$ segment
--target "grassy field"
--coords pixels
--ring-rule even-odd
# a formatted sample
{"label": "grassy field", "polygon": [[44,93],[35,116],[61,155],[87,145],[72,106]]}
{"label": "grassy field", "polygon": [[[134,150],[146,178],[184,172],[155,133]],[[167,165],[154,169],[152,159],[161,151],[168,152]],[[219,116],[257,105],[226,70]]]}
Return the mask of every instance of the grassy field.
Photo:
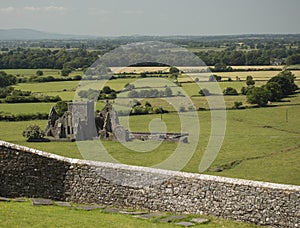
{"label": "grassy field", "polygon": [[[224,142],[218,156],[207,173],[217,175],[300,185],[299,165],[300,159],[299,153],[300,123],[298,117],[300,109],[300,93],[273,104],[274,107],[262,108],[249,108],[242,110],[227,110],[227,128]],[[76,143],[68,142],[61,143],[57,142],[45,143],[28,143],[22,136],[22,132],[29,124],[36,123],[45,129],[47,121],[37,121],[13,122],[0,122],[0,139],[69,157],[82,158],[82,154],[78,150]],[[151,152],[143,153],[132,151],[118,142],[104,141],[102,143],[111,155],[120,162],[133,165],[152,166],[166,159],[179,144],[175,143],[165,142]],[[16,86],[17,89],[28,90],[49,95],[59,95],[64,99],[72,101],[78,82],[73,81],[65,82],[35,83],[22,83]],[[209,111],[198,112],[200,124],[200,137],[198,146],[192,158],[183,170],[197,173],[199,164],[205,150],[210,134],[211,120]],[[9,104],[1,103],[0,112],[13,113],[23,113],[48,112],[53,103],[19,104]],[[131,131],[147,131],[152,120],[161,118],[161,115],[145,115],[141,116],[131,116],[129,125]],[[209,108],[206,98],[198,96],[199,88],[195,83],[183,83],[181,88],[188,93],[197,108]],[[180,132],[178,115],[173,112],[162,116],[169,132]],[[172,105],[179,102],[178,97],[173,97],[167,102],[161,99],[146,99],[142,102],[149,101],[154,106],[172,110]],[[231,108],[235,101],[241,101],[243,105],[251,107],[246,101],[246,96],[225,96],[224,100],[227,108]],[[136,79],[118,79],[109,81],[107,85],[116,90],[122,89],[126,83],[131,83]],[[219,82],[220,91],[229,86],[235,88],[239,91],[245,82]],[[201,88],[209,87],[209,82],[201,82]],[[96,108],[101,109],[105,103],[99,102]],[[257,81],[255,85],[259,86],[265,83],[265,81]],[[288,121],[285,119],[288,113]],[[124,118],[120,117],[121,123]],[[296,81],[299,86],[300,81]],[[96,83],[92,85],[97,87]]]}
{"label": "grassy field", "polygon": [[[35,207],[28,201],[26,202],[0,202],[0,225],[3,227],[104,227],[117,228],[121,227],[128,228],[134,227],[153,228],[155,227],[160,228],[179,227],[173,223],[164,223],[153,220],[147,220],[135,218],[129,215],[107,213],[101,210],[86,211],[63,207],[55,206],[43,206]],[[221,227],[232,228],[236,227],[240,228],[253,227],[259,227],[254,225],[230,221],[223,219],[219,219],[205,216],[201,216],[209,219],[211,221],[207,224],[196,225],[192,227],[201,227],[214,228]],[[189,215],[191,219],[198,216]]]}
{"label": "grassy field", "polygon": [[[16,88],[14,89],[18,89],[26,91],[32,91],[33,93],[46,95],[53,96],[59,95],[62,99],[63,100],[73,100],[74,98],[75,93],[77,86],[81,83],[78,81],[60,81],[62,82],[58,82],[36,83],[20,83],[14,87]],[[107,81],[105,85],[102,86],[109,86],[115,90],[119,90],[123,89],[126,83],[130,83],[134,81],[134,79],[127,78],[125,79],[111,80]],[[96,82],[89,83],[90,88],[96,89],[100,89],[99,86],[102,85],[102,81],[98,82],[94,81]]]}
{"label": "grassy field", "polygon": [[[75,81],[66,81],[62,82],[35,83],[21,83],[14,87],[17,89],[29,90],[37,94],[43,94],[53,96],[59,95],[63,100],[73,100],[75,94],[76,88],[79,83]],[[207,102],[205,97],[200,97],[199,94],[200,87],[202,88],[210,88],[211,84],[208,82],[201,82],[199,86],[194,83],[183,83],[181,87],[177,87],[172,88],[174,96],[178,91],[182,90],[188,94],[189,96],[193,96],[191,100],[195,101],[196,108],[200,107],[207,108]],[[135,79],[120,79],[107,81],[106,85],[116,90],[121,90],[126,83],[131,83],[135,81]],[[231,87],[235,88],[239,92],[244,85],[245,87],[245,82],[234,82],[222,82],[218,83],[219,88],[221,93],[227,87]],[[246,96],[225,96],[226,107],[231,108],[233,105],[234,101],[241,101],[246,104]],[[168,106],[162,105],[159,99],[147,99],[155,106],[162,106],[168,109]],[[9,112],[11,106],[6,104],[0,104],[0,110],[5,112]],[[100,84],[94,83],[89,85],[86,89],[91,87],[97,90]],[[36,107],[38,112],[42,112],[38,110],[44,110],[43,106],[44,107],[52,106],[43,103],[41,107]],[[15,105],[15,110],[12,112],[18,112],[24,107],[17,105]],[[266,83],[259,80],[255,85],[259,86]],[[30,106],[30,104],[23,104],[23,106]]]}
{"label": "grassy field", "polygon": [[[298,116],[300,108],[299,103],[299,96],[287,103],[283,102],[281,106],[268,108],[254,108],[242,110],[227,110],[227,128],[224,142],[217,158],[213,164],[211,171],[221,169],[224,171],[220,172],[206,172],[210,174],[282,183],[294,184],[299,185],[300,183],[299,166],[300,158],[299,154],[300,150],[299,137],[300,139],[300,124],[298,120]],[[0,138],[15,143],[31,147],[69,157],[80,158],[82,157],[75,143],[69,142],[60,143],[56,142],[48,143],[28,143],[21,135],[23,130],[28,124],[36,123],[43,128],[46,126],[46,121],[31,121],[29,122],[0,122]],[[106,141],[101,142],[113,157],[123,163],[134,165],[151,166],[160,162],[167,158],[173,152],[178,143],[163,142],[161,146],[151,152],[143,153],[131,151],[118,142]],[[199,144],[192,158],[183,170],[190,172],[198,172],[198,166],[208,141],[210,133],[210,112],[206,111],[198,112],[201,127]],[[132,131],[147,131],[149,123],[154,119],[159,119],[161,115],[148,115],[144,116],[134,116],[130,117],[130,127]],[[169,131],[178,131],[178,118],[175,113],[163,114],[163,120],[166,124]],[[286,122],[286,112],[288,109],[288,122]],[[230,164],[237,161],[238,164],[232,165]]]}
{"label": "grassy field", "polygon": [[6,103],[2,103],[1,105],[0,103],[0,112],[15,114],[24,114],[45,113],[49,113],[51,106],[53,106],[56,104],[54,103],[14,103],[10,104]]}
{"label": "grassy field", "polygon": [[[280,71],[270,71],[264,70],[266,71],[251,71],[231,72],[219,72],[211,73],[222,77],[222,81],[227,81],[229,77],[230,79],[231,77],[232,81],[236,81],[236,77],[239,77],[240,80],[245,81],[247,76],[252,76],[254,80],[259,81],[267,81],[271,78],[277,75]],[[202,81],[208,81],[208,79],[210,75],[209,73],[187,73],[187,75],[183,75],[179,77],[179,82],[182,82],[193,81],[192,77],[193,78],[199,78],[201,82]],[[297,80],[300,80],[300,70],[292,70],[291,72],[295,75]]]}
{"label": "grassy field", "polygon": [[[255,80],[268,80],[273,77],[277,75],[280,71],[246,71],[244,72],[225,72],[215,73],[218,75],[224,77],[229,77],[233,80],[235,80],[237,75],[241,80],[245,80],[248,75],[251,75],[254,79]],[[300,71],[298,70],[292,70],[291,72],[295,75],[298,80],[300,79]]]}
{"label": "grassy field", "polygon": [[[43,76],[52,76],[56,78],[59,77],[61,77],[61,70],[55,69],[5,69],[2,71],[4,71],[8,74],[10,74],[21,77],[28,77],[35,76],[37,71],[38,70],[44,71],[43,72]],[[81,76],[83,75],[83,71],[72,71],[68,77],[72,77],[76,75],[80,75]]]}

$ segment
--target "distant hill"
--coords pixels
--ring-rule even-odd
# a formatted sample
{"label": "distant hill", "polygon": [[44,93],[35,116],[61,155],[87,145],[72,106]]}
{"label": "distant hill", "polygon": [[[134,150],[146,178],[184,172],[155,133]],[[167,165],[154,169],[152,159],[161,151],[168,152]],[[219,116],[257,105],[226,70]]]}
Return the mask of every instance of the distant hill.
{"label": "distant hill", "polygon": [[96,38],[92,36],[77,35],[63,34],[49,33],[31,29],[0,29],[0,40],[28,40],[55,39],[75,39],[92,38]]}

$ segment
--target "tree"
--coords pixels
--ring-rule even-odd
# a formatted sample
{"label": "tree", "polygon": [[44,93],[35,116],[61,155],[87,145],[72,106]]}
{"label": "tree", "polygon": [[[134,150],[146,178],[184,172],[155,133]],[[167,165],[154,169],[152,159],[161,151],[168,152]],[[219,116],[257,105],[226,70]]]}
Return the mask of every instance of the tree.
{"label": "tree", "polygon": [[217,75],[210,75],[209,78],[209,82],[216,82],[214,81],[220,82],[222,79],[222,77]]}
{"label": "tree", "polygon": [[43,75],[43,71],[41,70],[37,70],[36,73],[37,76],[42,76]]}
{"label": "tree", "polygon": [[207,96],[211,95],[208,89],[204,88],[200,90],[199,93],[201,96]]}
{"label": "tree", "polygon": [[68,106],[66,102],[64,101],[59,101],[59,103],[58,101],[54,107],[56,111],[59,116],[63,116],[64,113],[68,110]]}
{"label": "tree", "polygon": [[243,103],[238,101],[235,101],[233,107],[233,109],[240,109]]}
{"label": "tree", "polygon": [[292,55],[288,57],[286,63],[287,61],[287,65],[291,65],[300,64],[300,54],[295,54],[293,55]]}
{"label": "tree", "polygon": [[280,76],[281,76],[289,79],[290,83],[291,83],[293,88],[293,92],[297,90],[298,88],[298,87],[294,82],[295,78],[296,79],[295,75],[290,71],[288,70],[284,70],[277,75]]}
{"label": "tree", "polygon": [[147,101],[145,104],[145,107],[152,107],[151,103]]}
{"label": "tree", "polygon": [[269,100],[270,100],[272,95],[270,91],[265,88],[261,87],[255,87],[249,91],[246,96],[247,96],[247,102],[251,104],[256,104],[261,107],[263,107],[267,105]]}
{"label": "tree", "polygon": [[228,72],[232,71],[232,67],[225,65],[227,64],[222,63],[218,63],[214,65],[214,72]]}
{"label": "tree", "polygon": [[67,76],[73,71],[71,69],[67,68],[63,68],[61,71],[61,75],[63,76]]}
{"label": "tree", "polygon": [[249,91],[253,88],[255,87],[253,86],[249,86],[245,87],[242,87],[241,90],[241,94],[246,95],[248,92]]}
{"label": "tree", "polygon": [[164,93],[166,97],[171,97],[173,94],[172,90],[168,87],[166,87]]}
{"label": "tree", "polygon": [[148,75],[144,72],[142,72],[140,76],[142,77],[140,78],[146,78],[147,76]]}
{"label": "tree", "polygon": [[43,139],[45,135],[44,131],[37,125],[30,125],[28,126],[27,126],[25,130],[24,130],[22,135],[26,138],[27,138],[27,140],[39,139]]}
{"label": "tree", "polygon": [[17,78],[15,76],[9,75],[5,72],[4,71],[0,71],[0,88],[4,88],[8,86],[16,84],[17,80]]}
{"label": "tree", "polygon": [[128,94],[128,97],[131,98],[138,98],[139,96],[139,92],[135,90],[131,90]]}
{"label": "tree", "polygon": [[294,93],[297,88],[298,88],[296,84],[295,86],[294,79],[294,75],[289,71],[283,71],[276,76],[272,78],[268,81],[268,83],[273,82],[275,82],[279,84],[281,88],[283,96],[286,96]]}
{"label": "tree", "polygon": [[180,71],[179,70],[179,69],[173,66],[169,68],[171,69],[169,70],[170,74],[175,75],[173,74],[177,74],[178,75]]}
{"label": "tree", "polygon": [[238,95],[238,94],[237,90],[231,87],[228,87],[224,89],[223,92],[224,95]]}
{"label": "tree", "polygon": [[134,84],[126,83],[124,87],[126,90],[131,90],[135,89],[135,88]]}
{"label": "tree", "polygon": [[102,90],[104,94],[110,94],[113,90],[108,86],[104,86]]}
{"label": "tree", "polygon": [[283,95],[281,87],[277,82],[268,82],[265,86],[266,89],[271,92],[271,96],[270,101],[280,101],[283,97]]}
{"label": "tree", "polygon": [[254,81],[252,76],[247,76],[246,78],[246,82],[247,86],[251,86],[255,85],[255,81]]}

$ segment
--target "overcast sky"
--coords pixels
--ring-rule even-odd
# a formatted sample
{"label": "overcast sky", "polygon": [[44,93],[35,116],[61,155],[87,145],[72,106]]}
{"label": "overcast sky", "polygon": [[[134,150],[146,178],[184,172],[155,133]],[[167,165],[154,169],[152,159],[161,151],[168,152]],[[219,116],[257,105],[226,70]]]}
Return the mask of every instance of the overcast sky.
{"label": "overcast sky", "polygon": [[1,0],[0,5],[0,28],[4,29],[13,28],[30,28],[48,32],[72,34],[99,35],[99,36],[132,35],[210,35],[235,34],[274,33],[300,33],[300,0],[187,0],[81,0],[55,0],[51,1],[41,0]]}

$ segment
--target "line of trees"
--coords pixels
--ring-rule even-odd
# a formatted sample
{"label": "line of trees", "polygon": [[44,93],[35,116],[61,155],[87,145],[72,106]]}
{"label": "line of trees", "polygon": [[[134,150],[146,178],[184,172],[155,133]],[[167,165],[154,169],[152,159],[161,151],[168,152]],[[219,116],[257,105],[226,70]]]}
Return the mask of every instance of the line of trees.
{"label": "line of trees", "polygon": [[1,113],[0,111],[0,121],[20,121],[37,120],[44,120],[48,119],[48,113],[44,113],[26,114],[19,114]]}
{"label": "line of trees", "polygon": [[[270,102],[276,102],[280,101],[284,98],[295,93],[299,89],[297,85],[296,85],[294,81],[296,77],[291,71],[286,70],[281,72],[277,75],[273,77],[264,85],[260,87],[255,87],[255,82],[252,76],[247,76],[246,81],[247,86],[241,87],[241,94],[247,96],[248,103],[252,104],[256,104],[259,106],[266,106]],[[232,96],[239,95],[238,91],[234,88],[228,87],[223,90],[223,96],[229,95]],[[211,94],[209,90],[204,88],[199,91],[200,96],[210,96]],[[238,109],[241,105],[238,101],[233,107]]]}
{"label": "line of trees", "polygon": [[196,52],[195,54],[199,57],[208,65],[213,66],[217,64],[221,64],[222,63],[229,66],[257,65],[270,65],[273,59],[287,59],[286,61],[288,65],[300,64],[300,49],[288,49],[284,48],[276,49],[268,50],[259,49],[261,50],[239,51],[235,50],[229,51],[231,50],[217,51],[206,51]]}
{"label": "line of trees", "polygon": [[80,98],[86,98],[84,99],[94,100],[96,97],[97,99],[98,100],[111,99],[115,99],[117,96],[117,92],[109,87],[110,86],[104,86],[102,90],[99,91],[99,90],[90,89],[86,90],[82,90],[78,92],[78,96],[80,96]]}
{"label": "line of trees", "polygon": [[44,102],[54,102],[61,101],[61,98],[57,95],[58,96],[38,95],[32,94],[32,92],[30,91],[15,90],[11,85],[14,85],[16,82],[16,77],[9,75],[8,75],[4,72],[0,71],[0,98],[3,98],[2,102],[9,103],[23,103]]}
{"label": "line of trees", "polygon": [[[43,49],[18,48],[0,53],[0,69],[36,69],[40,68],[61,69],[61,74],[66,77],[72,70],[80,68],[87,68],[93,64],[103,52],[99,51],[88,51],[82,48],[76,49],[59,49],[57,50]],[[300,64],[300,48],[290,48],[282,47],[271,49],[267,49],[264,47],[257,46],[259,49],[243,50],[237,50],[235,46],[231,49],[227,48],[221,51],[217,50],[203,51],[198,51],[194,52],[197,56],[203,60],[206,65],[213,66],[218,70],[219,68],[224,71],[230,71],[230,68],[222,69],[222,66],[264,65],[270,65],[274,60],[278,59],[285,60],[280,62],[283,63],[285,62],[289,65]],[[147,62],[156,60],[151,57],[152,56],[138,51],[130,53],[118,51],[115,55],[111,54],[111,56],[104,59],[104,63],[110,66],[124,66],[129,65],[138,60]],[[164,56],[158,52],[151,54],[160,56],[160,62],[163,63],[175,64],[179,62],[184,66],[190,66],[197,62],[192,55],[179,52],[173,53],[171,52]]]}
{"label": "line of trees", "polygon": [[16,77],[12,75],[8,75],[6,72],[2,71],[0,71],[0,88],[4,88],[8,86],[13,85],[17,83],[17,79]]}
{"label": "line of trees", "polygon": [[276,76],[270,79],[267,83],[267,84],[261,87],[254,87],[252,84],[251,87],[246,94],[247,98],[247,101],[252,104],[256,104],[259,106],[265,106],[267,105],[269,101],[279,101],[283,98],[288,96],[294,94],[295,92],[298,88],[296,84],[294,82],[295,76],[289,71],[282,71]]}
{"label": "line of trees", "polygon": [[68,50],[64,49],[57,50],[43,49],[28,49],[18,48],[0,54],[0,69],[36,69],[40,68],[59,69],[64,69],[64,71],[69,71],[70,69],[85,68],[89,67],[98,57],[98,51],[88,52],[87,50],[83,49]]}
{"label": "line of trees", "polygon": [[165,97],[171,97],[173,96],[173,92],[171,88],[167,87],[163,90],[153,89],[147,89],[149,90],[144,89],[139,91],[137,90],[132,90],[128,93],[128,97],[131,98],[148,98]]}

